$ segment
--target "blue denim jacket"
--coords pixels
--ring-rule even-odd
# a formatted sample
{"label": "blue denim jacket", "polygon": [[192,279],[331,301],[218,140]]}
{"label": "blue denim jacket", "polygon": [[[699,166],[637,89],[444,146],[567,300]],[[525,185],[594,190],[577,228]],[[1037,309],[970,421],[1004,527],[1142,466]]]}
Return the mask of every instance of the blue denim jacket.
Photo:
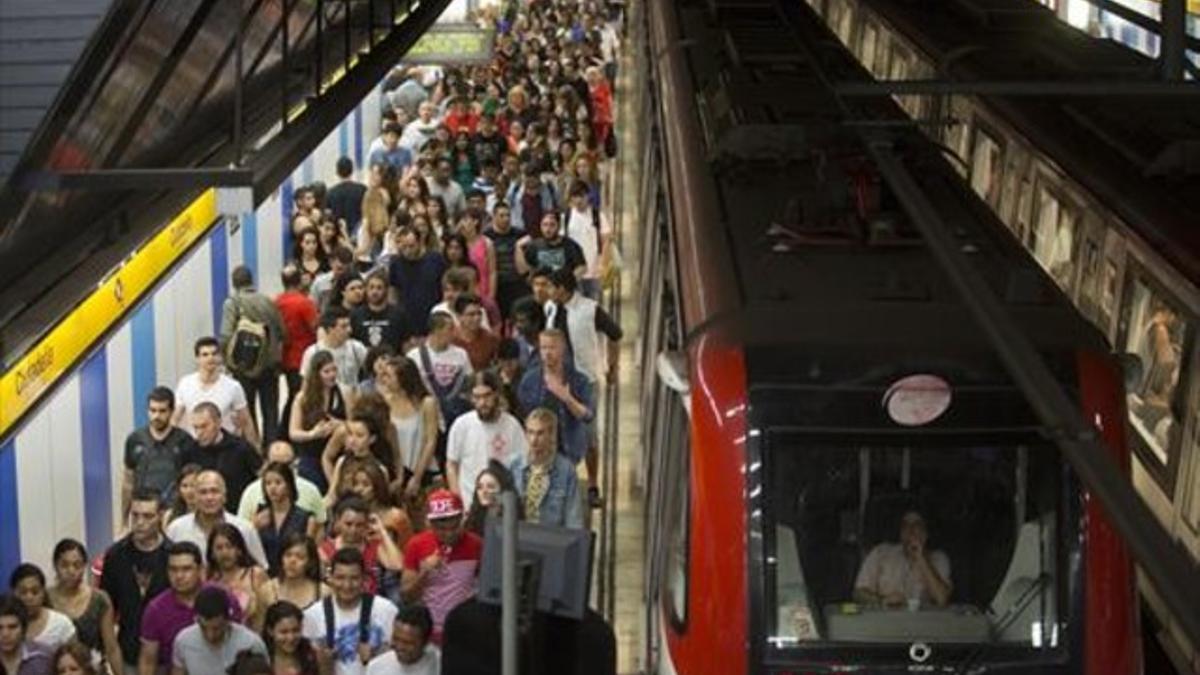
{"label": "blue denim jacket", "polygon": [[590,435],[589,430],[596,413],[596,404],[592,385],[586,377],[577,371],[569,364],[563,364],[566,369],[564,378],[573,396],[588,409],[584,419],[577,418],[568,410],[567,406],[545,387],[542,363],[537,363],[524,374],[517,390],[517,396],[522,408],[522,413],[526,415],[535,408],[544,407],[555,413],[559,423],[558,436],[560,453],[576,463],[582,460],[588,448]]}
{"label": "blue denim jacket", "polygon": [[[572,528],[583,528],[582,500],[575,465],[563,455],[556,453],[549,474],[549,487],[539,507],[539,524]],[[523,500],[531,473],[531,467],[525,455],[519,455],[510,466],[517,492]]]}

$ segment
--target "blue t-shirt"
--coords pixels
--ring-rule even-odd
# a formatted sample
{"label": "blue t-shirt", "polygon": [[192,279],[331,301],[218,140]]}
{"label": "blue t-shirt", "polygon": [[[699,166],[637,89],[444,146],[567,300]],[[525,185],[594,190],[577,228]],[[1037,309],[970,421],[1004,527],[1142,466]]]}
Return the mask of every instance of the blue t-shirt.
{"label": "blue t-shirt", "polygon": [[393,256],[389,263],[389,283],[397,290],[407,317],[407,324],[415,334],[424,335],[428,333],[428,322],[429,314],[433,307],[441,301],[441,278],[446,269],[445,259],[439,253],[428,253],[418,260],[411,260],[399,255]]}
{"label": "blue t-shirt", "polygon": [[411,164],[413,160],[411,152],[407,148],[398,146],[390,150],[385,148],[379,149],[372,153],[369,159],[368,165],[381,164],[395,168],[398,172],[402,172]]}

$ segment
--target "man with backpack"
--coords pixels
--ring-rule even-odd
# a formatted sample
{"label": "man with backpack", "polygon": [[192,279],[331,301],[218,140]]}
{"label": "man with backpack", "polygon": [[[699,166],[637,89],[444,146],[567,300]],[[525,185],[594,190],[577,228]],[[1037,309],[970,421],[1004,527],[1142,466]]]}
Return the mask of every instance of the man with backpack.
{"label": "man with backpack", "polygon": [[579,289],[584,297],[598,301],[600,294],[602,269],[609,263],[612,252],[613,233],[611,224],[603,212],[589,202],[589,189],[586,183],[577,180],[570,189],[570,208],[564,217],[565,223],[564,231],[567,237],[578,244],[582,251],[587,265],[579,279]]}
{"label": "man with backpack", "polygon": [[327,580],[332,588],[333,594],[309,606],[304,612],[303,635],[311,640],[334,664],[334,675],[363,675],[370,660],[387,649],[397,608],[390,600],[364,592],[365,565],[362,553],[354,548],[343,548],[333,555]]}
{"label": "man with backpack", "polygon": [[223,304],[220,338],[227,368],[244,390],[251,419],[257,420],[255,405],[256,400],[262,410],[262,439],[264,446],[277,439],[279,422],[278,391],[279,367],[283,341],[286,335],[278,309],[273,300],[255,289],[251,270],[242,264],[233,270],[231,277],[233,293]]}

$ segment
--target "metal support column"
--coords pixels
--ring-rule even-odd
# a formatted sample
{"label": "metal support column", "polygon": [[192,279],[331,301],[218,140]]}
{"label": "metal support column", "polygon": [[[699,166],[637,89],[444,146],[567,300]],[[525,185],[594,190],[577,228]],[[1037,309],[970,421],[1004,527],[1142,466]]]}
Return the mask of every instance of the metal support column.
{"label": "metal support column", "polygon": [[239,14],[235,37],[233,124],[233,141],[234,149],[233,166],[240,166],[243,158],[243,71],[243,46],[245,27],[248,16],[244,11],[244,3],[239,0]]}
{"label": "metal support column", "polygon": [[281,125],[286,130],[288,123],[288,99],[290,75],[289,40],[289,29],[291,0],[281,0],[281,8],[282,12],[280,37],[281,45],[281,66],[282,71],[281,94]]}
{"label": "metal support column", "polygon": [[1160,56],[1162,73],[1163,78],[1169,80],[1183,80],[1186,55],[1185,51],[1186,21],[1186,0],[1162,0],[1162,35]]}
{"label": "metal support column", "polygon": [[503,524],[502,537],[502,613],[501,617],[502,675],[518,675],[518,640],[517,627],[518,609],[517,550],[517,494],[509,489],[501,495]]}
{"label": "metal support column", "polygon": [[324,0],[316,0],[315,11],[315,46],[314,55],[315,63],[313,80],[314,84],[313,92],[316,97],[321,96],[322,92],[323,65],[324,47],[323,41],[324,23],[325,18],[324,13]]}

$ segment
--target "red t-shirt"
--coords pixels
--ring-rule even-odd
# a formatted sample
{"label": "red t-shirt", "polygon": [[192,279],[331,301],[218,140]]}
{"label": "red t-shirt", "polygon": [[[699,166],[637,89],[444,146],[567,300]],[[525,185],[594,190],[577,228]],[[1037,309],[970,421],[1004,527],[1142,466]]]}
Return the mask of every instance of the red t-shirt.
{"label": "red t-shirt", "polygon": [[[379,575],[380,571],[379,558],[380,540],[368,540],[363,551],[364,567],[364,592],[375,595],[379,587]],[[318,549],[319,557],[327,564],[331,561],[338,548],[337,543],[334,538],[327,538],[322,541]]]}
{"label": "red t-shirt", "polygon": [[299,291],[285,291],[276,298],[275,302],[281,316],[286,335],[281,358],[281,365],[286,370],[295,371],[299,369],[305,350],[316,341],[317,308],[314,302],[305,294]]}
{"label": "red t-shirt", "polygon": [[434,620],[434,637],[439,640],[445,619],[452,609],[475,595],[477,574],[482,557],[483,540],[472,532],[465,532],[453,547],[442,547],[431,530],[427,530],[411,537],[404,551],[404,568],[410,571],[418,571],[423,560],[441,549],[443,566],[431,573],[422,593],[422,603],[429,608]]}

